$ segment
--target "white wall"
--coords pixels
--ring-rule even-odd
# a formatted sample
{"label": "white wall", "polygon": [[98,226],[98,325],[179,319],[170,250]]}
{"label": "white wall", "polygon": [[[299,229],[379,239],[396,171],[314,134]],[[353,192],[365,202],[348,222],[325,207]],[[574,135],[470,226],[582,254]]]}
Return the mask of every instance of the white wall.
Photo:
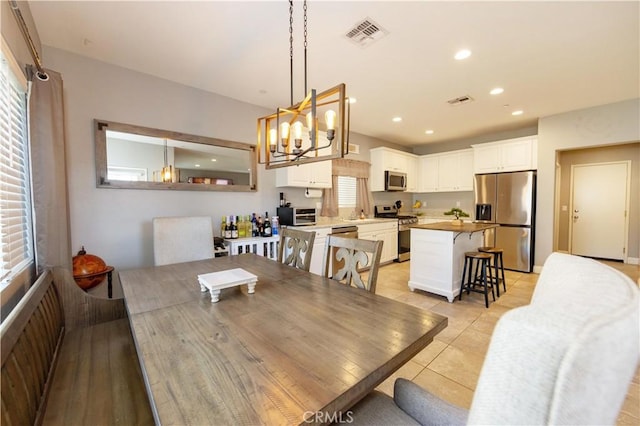
{"label": "white wall", "polygon": [[640,98],[541,118],[538,125],[538,180],[535,264],[538,266],[542,265],[553,249],[554,202],[555,186],[556,152],[560,150],[599,146],[620,143],[640,141]]}
{"label": "white wall", "polygon": [[44,60],[48,68],[61,72],[64,82],[65,110],[65,128],[67,139],[67,154],[72,249],[78,251],[83,244],[88,252],[99,255],[109,264],[121,269],[152,265],[151,219],[157,216],[206,215],[213,217],[214,224],[219,223],[222,215],[262,212],[276,205],[277,197],[272,174],[266,174],[263,166],[258,168],[258,193],[239,193],[182,191],[131,190],[96,188],[93,123],[95,118],[255,144],[256,118],[270,111],[213,94],[79,56],[62,50],[45,47]]}

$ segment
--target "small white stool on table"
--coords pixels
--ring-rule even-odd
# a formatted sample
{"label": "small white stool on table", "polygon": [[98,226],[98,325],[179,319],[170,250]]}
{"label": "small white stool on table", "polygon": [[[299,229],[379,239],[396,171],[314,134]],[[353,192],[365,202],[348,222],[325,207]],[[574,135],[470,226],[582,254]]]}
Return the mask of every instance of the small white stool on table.
{"label": "small white stool on table", "polygon": [[219,301],[220,291],[223,289],[247,284],[249,294],[253,294],[255,292],[255,288],[257,281],[257,276],[239,268],[229,270],[210,273],[206,274],[198,275],[198,279],[200,286],[202,292],[210,291],[211,297],[211,302],[214,303]]}

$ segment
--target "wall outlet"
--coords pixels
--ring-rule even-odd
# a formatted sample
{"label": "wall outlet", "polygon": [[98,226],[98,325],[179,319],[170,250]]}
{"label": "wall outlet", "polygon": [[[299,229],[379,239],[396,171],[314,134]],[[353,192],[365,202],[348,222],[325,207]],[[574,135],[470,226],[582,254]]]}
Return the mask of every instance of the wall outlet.
{"label": "wall outlet", "polygon": [[322,206],[322,203],[320,202],[316,202],[316,208],[318,211],[321,210]]}
{"label": "wall outlet", "polygon": [[456,207],[460,207],[461,205],[460,201],[456,201]]}

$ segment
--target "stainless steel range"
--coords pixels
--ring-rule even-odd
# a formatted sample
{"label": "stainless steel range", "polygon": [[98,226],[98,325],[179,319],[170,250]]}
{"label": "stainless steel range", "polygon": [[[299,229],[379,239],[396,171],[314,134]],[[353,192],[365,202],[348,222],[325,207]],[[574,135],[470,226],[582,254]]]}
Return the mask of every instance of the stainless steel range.
{"label": "stainless steel range", "polygon": [[398,252],[397,261],[402,262],[410,259],[410,227],[418,223],[417,215],[399,214],[397,207],[394,205],[376,205],[374,212],[375,217],[382,218],[393,218],[398,219]]}

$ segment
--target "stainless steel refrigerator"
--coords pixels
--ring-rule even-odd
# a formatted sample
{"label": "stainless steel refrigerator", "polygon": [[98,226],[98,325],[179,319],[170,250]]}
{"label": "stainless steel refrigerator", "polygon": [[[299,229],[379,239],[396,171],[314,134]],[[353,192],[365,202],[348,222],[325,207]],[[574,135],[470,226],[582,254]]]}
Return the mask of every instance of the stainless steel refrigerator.
{"label": "stainless steel refrigerator", "polygon": [[475,175],[475,196],[476,212],[475,219],[479,222],[495,223],[501,226],[491,231],[485,231],[485,245],[499,247],[503,249],[504,268],[512,270],[526,272],[531,272],[533,267],[535,228],[536,172],[532,171]]}

